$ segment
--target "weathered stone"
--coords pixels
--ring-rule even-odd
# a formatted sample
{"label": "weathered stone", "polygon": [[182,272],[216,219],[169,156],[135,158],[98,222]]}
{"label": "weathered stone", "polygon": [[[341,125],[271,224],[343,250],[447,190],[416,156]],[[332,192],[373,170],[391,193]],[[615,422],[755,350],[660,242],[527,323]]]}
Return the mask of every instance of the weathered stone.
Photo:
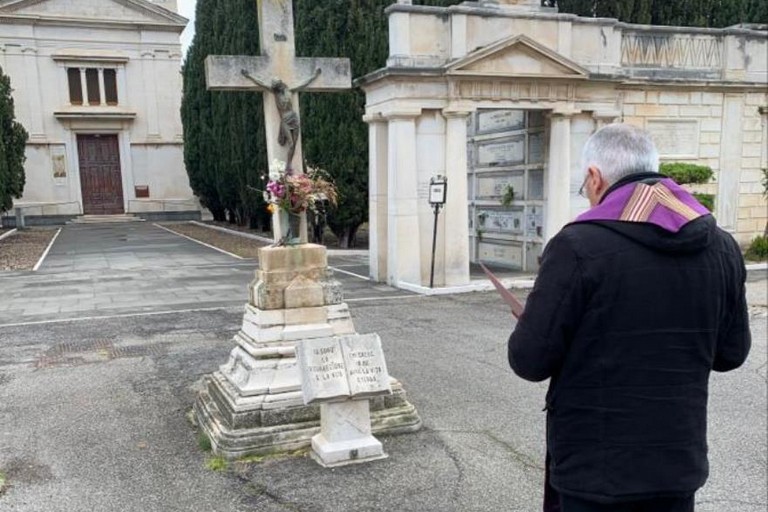
{"label": "weathered stone", "polygon": [[302,276],[297,276],[285,289],[284,294],[285,308],[306,308],[324,305],[324,301],[323,286],[316,281],[312,281]]}

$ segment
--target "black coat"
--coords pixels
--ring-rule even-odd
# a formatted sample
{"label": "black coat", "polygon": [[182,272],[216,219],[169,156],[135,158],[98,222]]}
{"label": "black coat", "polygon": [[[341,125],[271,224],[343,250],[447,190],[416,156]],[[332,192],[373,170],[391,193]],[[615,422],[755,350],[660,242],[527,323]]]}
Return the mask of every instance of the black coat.
{"label": "black coat", "polygon": [[716,225],[711,215],[693,220],[674,235],[653,224],[604,221],[570,224],[551,240],[544,252],[538,277],[523,314],[509,340],[509,363],[518,375],[533,382],[551,378],[547,399],[547,446],[551,459],[551,485],[560,492],[596,502],[610,503],[655,497],[691,495],[706,482],[708,471],[706,428],[709,371],[728,371],[743,364],[751,346],[744,287],[746,273],[738,244]]}

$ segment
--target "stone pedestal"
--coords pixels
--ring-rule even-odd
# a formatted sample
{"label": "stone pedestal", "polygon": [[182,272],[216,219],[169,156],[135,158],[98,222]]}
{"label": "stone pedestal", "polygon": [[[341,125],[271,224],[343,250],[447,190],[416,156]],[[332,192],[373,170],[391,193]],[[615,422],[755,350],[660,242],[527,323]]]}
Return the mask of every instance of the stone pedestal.
{"label": "stone pedestal", "polygon": [[[301,389],[301,380],[295,357],[295,343],[300,340],[355,334],[355,329],[347,306],[343,301],[341,285],[327,268],[326,247],[310,244],[291,247],[268,247],[260,250],[260,266],[252,283],[241,329],[234,337],[235,346],[227,362],[211,375],[206,376],[194,407],[199,426],[210,438],[214,452],[229,459],[255,454],[260,455],[298,449],[309,445],[312,437],[320,431],[320,408],[316,405],[304,405]],[[371,431],[377,433],[398,433],[420,429],[421,422],[414,406],[408,402],[402,384],[391,378],[392,395],[371,399]]]}
{"label": "stone pedestal", "polygon": [[322,403],[321,408],[321,432],[313,437],[311,441],[312,448],[311,457],[324,467],[332,467],[364,462],[386,458],[381,442],[372,436],[369,407],[369,402],[365,400],[350,400],[339,403]]}

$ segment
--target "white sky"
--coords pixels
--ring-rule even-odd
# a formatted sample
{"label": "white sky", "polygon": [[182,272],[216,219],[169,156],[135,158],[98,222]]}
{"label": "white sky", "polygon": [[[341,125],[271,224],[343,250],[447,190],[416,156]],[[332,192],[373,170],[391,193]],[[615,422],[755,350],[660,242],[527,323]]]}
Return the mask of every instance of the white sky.
{"label": "white sky", "polygon": [[181,36],[182,51],[185,56],[188,48],[192,41],[194,35],[195,7],[197,0],[177,0],[179,14],[190,20],[187,27],[184,31]]}

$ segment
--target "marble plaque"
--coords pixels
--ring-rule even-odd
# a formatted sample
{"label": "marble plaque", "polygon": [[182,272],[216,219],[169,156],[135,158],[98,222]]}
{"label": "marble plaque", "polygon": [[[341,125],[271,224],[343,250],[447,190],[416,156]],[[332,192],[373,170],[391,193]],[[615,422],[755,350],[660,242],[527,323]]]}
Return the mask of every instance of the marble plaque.
{"label": "marble plaque", "polygon": [[533,164],[542,163],[544,160],[544,133],[533,133],[529,135],[528,160],[528,164]]}
{"label": "marble plaque", "polygon": [[526,215],[526,235],[530,237],[543,237],[543,208],[541,207],[532,206],[528,208]]}
{"label": "marble plaque", "polygon": [[297,362],[300,369],[302,379],[302,389],[305,405],[317,402],[348,399],[350,392],[345,366],[344,358],[338,338],[333,337],[299,341],[296,345]]}
{"label": "marble plaque", "polygon": [[522,208],[509,211],[491,210],[484,210],[478,211],[478,220],[477,225],[480,230],[485,231],[492,231],[510,234],[521,234],[525,231],[523,224],[524,220]]}
{"label": "marble plaque", "polygon": [[531,170],[528,174],[528,190],[527,199],[532,200],[544,200],[544,174],[543,170]]}
{"label": "marble plaque", "polygon": [[482,166],[493,167],[500,166],[521,164],[525,162],[525,135],[482,144],[478,146],[477,159],[477,165]]}
{"label": "marble plaque", "polygon": [[296,349],[297,361],[302,376],[302,391],[305,404],[339,401],[350,399],[362,399],[380,395],[392,394],[389,378],[379,337],[375,334],[362,335],[355,334],[345,336],[297,341]]}
{"label": "marble plaque", "polygon": [[344,336],[340,340],[343,355],[346,366],[351,398],[363,398],[385,394],[391,394],[389,377],[379,336],[375,334]]}
{"label": "marble plaque", "polygon": [[515,200],[519,200],[524,199],[525,190],[524,187],[524,177],[521,171],[520,173],[512,175],[496,176],[486,176],[480,175],[477,179],[477,191],[476,198],[497,200],[504,196],[508,186],[513,187],[515,194]]}
{"label": "marble plaque", "polygon": [[477,133],[481,134],[508,131],[524,129],[525,125],[525,111],[519,110],[495,110],[491,111],[479,111],[477,115]]}
{"label": "marble plaque", "polygon": [[483,241],[478,244],[478,259],[482,261],[487,261],[501,264],[516,268],[522,269],[523,257],[523,249],[522,244],[499,244]]}
{"label": "marble plaque", "polygon": [[51,146],[51,154],[53,174],[53,178],[67,178],[66,157],[65,150],[64,146]]}
{"label": "marble plaque", "polygon": [[681,120],[648,120],[646,128],[656,145],[661,157],[698,157],[699,139],[699,126],[697,121],[693,120],[689,121]]}

